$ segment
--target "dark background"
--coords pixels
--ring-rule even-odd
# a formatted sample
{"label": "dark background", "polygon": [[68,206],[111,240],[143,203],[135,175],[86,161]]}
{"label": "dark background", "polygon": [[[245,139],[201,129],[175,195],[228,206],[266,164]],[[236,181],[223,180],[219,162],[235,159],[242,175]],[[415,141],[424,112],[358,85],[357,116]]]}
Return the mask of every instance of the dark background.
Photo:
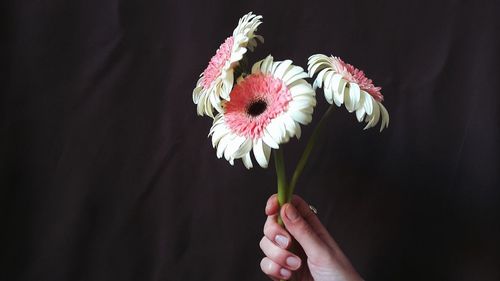
{"label": "dark background", "polygon": [[[300,180],[297,193],[316,206],[322,219],[365,280],[500,280],[500,157],[499,148],[500,6],[498,1],[326,1],[320,3],[261,1],[212,1],[193,3],[177,1],[18,1],[3,2],[2,69],[0,131],[0,207],[1,213],[0,280],[268,280],[260,271],[261,254],[258,243],[262,235],[265,201],[275,190],[274,170],[257,168],[247,172],[239,160],[233,168],[224,160],[217,159],[207,135],[212,121],[197,116],[191,93],[199,74],[242,15],[251,11],[265,16],[259,31],[267,40],[252,56],[259,59],[270,53],[278,60],[289,59],[305,67],[308,56],[315,53],[335,54],[360,68],[381,87],[391,119],[390,127],[380,134],[377,127],[366,131],[345,108],[337,109],[328,124],[328,129]],[[313,124],[303,128],[303,141],[292,140],[285,148],[290,169],[327,104],[320,90]]]}

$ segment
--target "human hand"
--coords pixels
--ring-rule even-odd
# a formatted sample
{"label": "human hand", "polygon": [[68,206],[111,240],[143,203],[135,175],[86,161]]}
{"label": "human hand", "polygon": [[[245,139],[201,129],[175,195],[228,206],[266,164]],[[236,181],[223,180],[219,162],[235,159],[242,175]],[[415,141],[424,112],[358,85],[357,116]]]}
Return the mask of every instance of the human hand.
{"label": "human hand", "polygon": [[[276,193],[268,199],[266,207],[267,220],[264,226],[264,236],[260,242],[260,246],[265,255],[261,262],[261,270],[275,281],[280,279],[302,281],[357,281],[362,279],[317,217],[310,209],[308,204],[301,198],[295,195],[290,203],[283,205],[280,213],[287,230],[279,225],[277,221],[279,206]],[[292,244],[292,236],[298,242]]]}

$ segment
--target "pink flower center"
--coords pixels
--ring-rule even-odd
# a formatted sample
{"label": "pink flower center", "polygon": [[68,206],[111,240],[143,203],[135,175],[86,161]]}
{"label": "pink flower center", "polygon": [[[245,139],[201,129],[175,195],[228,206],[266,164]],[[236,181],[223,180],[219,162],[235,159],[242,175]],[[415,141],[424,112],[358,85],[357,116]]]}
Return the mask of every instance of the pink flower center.
{"label": "pink flower center", "polygon": [[204,70],[203,75],[204,77],[202,81],[202,85],[205,90],[209,89],[215,79],[220,76],[223,68],[228,60],[230,60],[234,40],[232,36],[226,39],[224,43],[220,46],[216,53],[211,59],[206,69]]}
{"label": "pink flower center", "polygon": [[344,78],[350,82],[357,83],[361,89],[369,93],[375,100],[379,102],[383,101],[383,96],[380,91],[382,87],[375,87],[372,82],[372,80],[367,78],[362,70],[360,70],[349,64],[345,63],[342,59],[336,57],[332,59],[332,63],[335,71],[342,75]]}
{"label": "pink flower center", "polygon": [[291,93],[282,80],[275,78],[270,75],[260,74],[253,74],[246,77],[245,79],[235,86],[230,94],[230,100],[225,105],[226,111],[224,117],[226,122],[231,130],[238,135],[248,137],[254,139],[262,137],[265,128],[271,121],[285,111],[292,97]]}

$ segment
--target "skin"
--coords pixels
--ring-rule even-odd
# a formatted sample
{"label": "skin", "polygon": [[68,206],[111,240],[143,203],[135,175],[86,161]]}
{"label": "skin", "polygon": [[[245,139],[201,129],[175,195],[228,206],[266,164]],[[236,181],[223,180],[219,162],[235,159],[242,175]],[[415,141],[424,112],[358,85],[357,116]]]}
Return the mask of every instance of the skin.
{"label": "skin", "polygon": [[[285,204],[280,211],[276,194],[268,199],[265,211],[268,217],[264,226],[264,236],[260,242],[260,246],[265,255],[260,264],[263,272],[273,280],[316,281],[361,281],[362,279],[334,240],[315,214],[310,209],[308,204],[301,198],[295,195],[292,200],[291,204]],[[276,222],[279,210],[287,230]]]}

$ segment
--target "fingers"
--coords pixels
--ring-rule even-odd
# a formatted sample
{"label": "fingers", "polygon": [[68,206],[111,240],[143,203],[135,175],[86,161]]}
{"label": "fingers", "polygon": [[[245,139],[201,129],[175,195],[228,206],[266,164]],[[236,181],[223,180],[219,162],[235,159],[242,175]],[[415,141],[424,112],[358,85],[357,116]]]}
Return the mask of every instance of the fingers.
{"label": "fingers", "polygon": [[279,211],[279,205],[277,195],[278,194],[274,194],[268,199],[265,210],[266,215],[270,216],[273,215],[277,215]]}
{"label": "fingers", "polygon": [[260,242],[260,247],[266,256],[274,262],[283,267],[290,270],[295,270],[299,268],[301,264],[300,258],[294,254],[286,250],[281,248],[275,244],[266,237],[264,236]]}
{"label": "fingers", "polygon": [[292,273],[291,272],[291,271],[287,269],[282,267],[267,257],[266,257],[261,260],[260,267],[261,265],[261,270],[272,279],[275,280],[283,279],[286,280],[290,278]]}
{"label": "fingers", "polygon": [[[350,276],[359,276],[351,265],[327,230],[320,221],[316,214],[312,212],[309,206],[303,199],[298,196],[294,196],[290,203],[285,204],[280,210],[276,194],[269,198],[266,207],[267,220],[264,226],[264,237],[261,241],[260,246],[266,256],[261,262],[262,271],[268,275],[271,279],[276,280],[282,279],[285,280],[289,279],[293,271],[299,268],[301,264],[301,260],[294,254],[286,250],[290,245],[294,237],[300,245],[301,250],[305,253],[310,264],[322,265],[328,268],[332,266]],[[286,227],[286,229],[281,226],[277,223],[277,217],[279,213]]]}
{"label": "fingers", "polygon": [[268,199],[265,210],[268,217],[264,226],[264,234],[268,239],[276,244],[282,248],[286,249],[290,245],[290,241],[292,241],[291,237],[287,231],[281,226],[277,222],[277,218],[279,210],[279,205],[276,193]]}
{"label": "fingers", "polygon": [[323,241],[309,223],[312,219],[309,213],[313,214],[307,206],[308,213],[304,211],[300,206],[302,213],[292,204],[286,203],[281,210],[281,214],[284,224],[291,235],[299,242],[309,259],[319,261],[322,257],[329,256],[329,245]]}
{"label": "fingers", "polygon": [[292,274],[291,271],[299,268],[301,264],[300,258],[285,249],[291,244],[291,237],[287,231],[278,224],[276,219],[279,211],[279,206],[276,195],[272,195],[269,199],[266,206],[266,213],[268,217],[264,226],[264,236],[259,244],[266,257],[261,262],[261,270],[273,280],[277,280],[281,279],[286,280],[290,278]]}
{"label": "fingers", "polygon": [[284,249],[288,248],[289,245],[292,240],[288,232],[282,227],[278,224],[276,219],[278,215],[274,215],[272,216],[268,216],[268,217],[264,226],[264,234],[269,240],[274,242],[275,244]]}
{"label": "fingers", "polygon": [[312,228],[319,237],[322,240],[329,246],[334,249],[338,247],[336,243],[328,231],[321,222],[316,214],[313,213],[310,208],[308,203],[305,202],[300,196],[294,195],[292,199],[292,204],[295,206],[299,213]]}
{"label": "fingers", "polygon": [[314,258],[319,258],[328,252],[338,252],[338,246],[327,230],[320,221],[316,214],[311,211],[309,205],[300,197],[296,195],[293,196],[291,204],[286,204],[282,207],[281,216],[288,231],[276,223],[276,218],[280,209],[276,193],[275,194],[268,199],[266,206],[266,213],[268,217],[264,227],[264,235],[270,240],[280,247],[286,249],[291,244],[292,238],[290,234],[299,242],[308,256]]}

